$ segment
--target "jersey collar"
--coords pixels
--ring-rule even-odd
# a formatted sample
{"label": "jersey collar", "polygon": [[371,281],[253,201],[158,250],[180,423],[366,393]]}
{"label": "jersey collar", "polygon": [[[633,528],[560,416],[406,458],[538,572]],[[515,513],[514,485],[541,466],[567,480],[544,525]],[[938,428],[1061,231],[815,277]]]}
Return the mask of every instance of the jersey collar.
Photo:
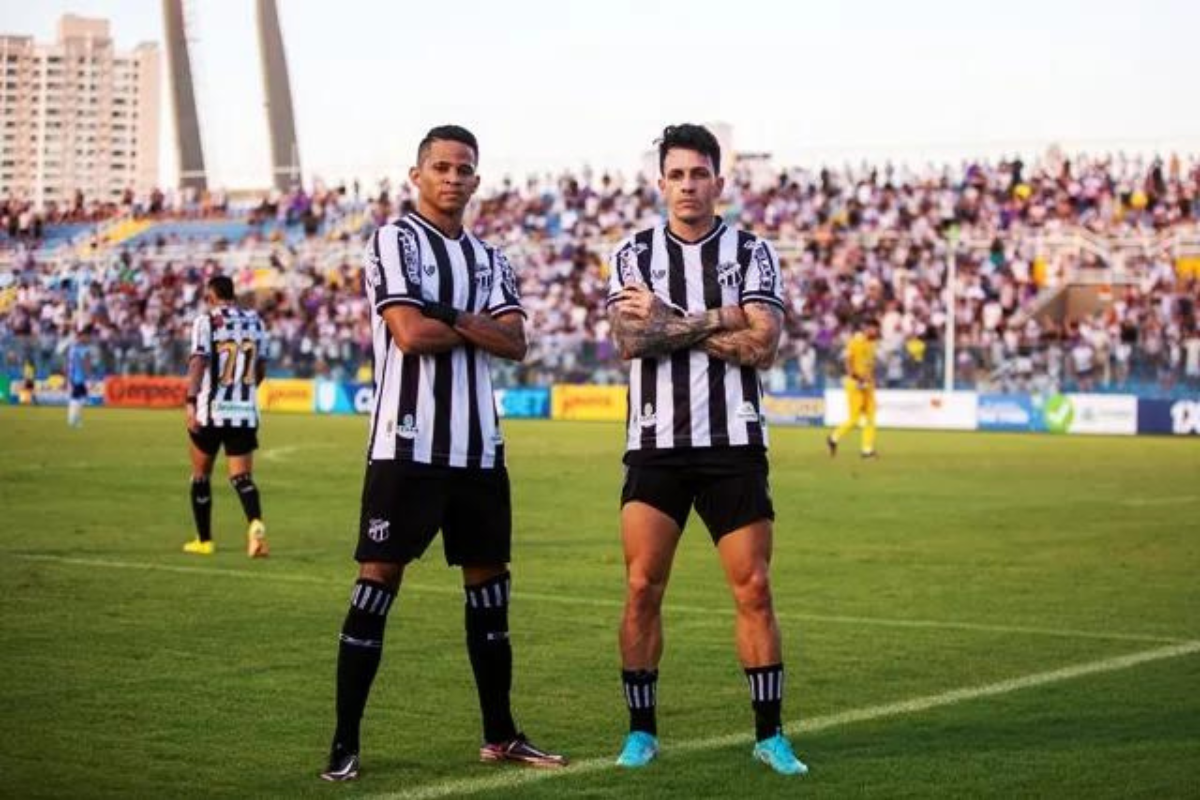
{"label": "jersey collar", "polygon": [[667,237],[679,244],[683,246],[694,246],[701,245],[721,234],[725,229],[725,223],[718,217],[713,217],[713,228],[697,240],[691,241],[685,239],[675,234],[670,230],[669,223],[664,223],[664,229]]}

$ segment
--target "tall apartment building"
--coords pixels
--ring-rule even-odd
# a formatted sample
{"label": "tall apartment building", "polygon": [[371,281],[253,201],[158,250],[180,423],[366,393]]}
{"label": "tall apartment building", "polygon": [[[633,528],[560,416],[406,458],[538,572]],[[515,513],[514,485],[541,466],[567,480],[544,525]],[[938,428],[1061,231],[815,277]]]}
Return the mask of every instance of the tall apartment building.
{"label": "tall apartment building", "polygon": [[118,199],[127,188],[143,195],[158,184],[160,69],[158,45],[143,42],[131,51],[117,52],[110,36],[108,21],[67,15],[60,18],[56,43],[36,43],[30,36],[0,35],[0,196],[32,200],[40,208],[54,202],[61,207],[71,203],[77,190],[87,199]]}

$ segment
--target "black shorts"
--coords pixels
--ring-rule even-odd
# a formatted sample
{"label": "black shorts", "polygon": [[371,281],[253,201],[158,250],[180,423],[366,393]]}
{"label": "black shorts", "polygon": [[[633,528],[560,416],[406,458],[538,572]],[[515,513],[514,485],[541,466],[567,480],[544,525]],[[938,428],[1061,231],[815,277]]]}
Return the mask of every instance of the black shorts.
{"label": "black shorts", "polygon": [[728,533],[763,519],[773,520],[775,516],[769,488],[769,469],[765,451],[760,448],[697,448],[651,455],[639,454],[634,458],[627,457],[627,469],[621,497],[621,506],[633,500],[646,503],[673,518],[682,531],[693,506],[705,524],[714,543]]}
{"label": "black shorts", "polygon": [[251,453],[258,448],[257,428],[245,427],[203,426],[198,433],[189,431],[190,438],[197,448],[209,456],[215,456],[223,445],[226,456],[242,456]]}
{"label": "black shorts", "polygon": [[442,533],[445,559],[448,565],[480,565],[503,564],[510,560],[511,538],[511,503],[509,479],[506,469],[476,469],[441,467],[382,460],[368,463],[364,480],[356,561],[405,563],[421,557],[440,529]]}
{"label": "black shorts", "polygon": [[88,397],[88,389],[85,383],[74,383],[71,387],[71,391],[70,398],[73,400],[86,400]]}

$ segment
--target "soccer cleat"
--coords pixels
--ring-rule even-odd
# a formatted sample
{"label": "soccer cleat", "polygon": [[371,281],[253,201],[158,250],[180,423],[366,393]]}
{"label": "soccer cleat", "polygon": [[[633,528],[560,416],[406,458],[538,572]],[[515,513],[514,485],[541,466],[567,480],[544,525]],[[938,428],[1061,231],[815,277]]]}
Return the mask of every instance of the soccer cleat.
{"label": "soccer cleat", "polygon": [[615,762],[617,766],[628,768],[639,768],[647,765],[656,758],[659,751],[658,741],[655,736],[643,731],[632,731],[626,737],[620,754]]}
{"label": "soccer cleat", "polygon": [[568,760],[565,756],[542,751],[530,743],[523,733],[518,733],[514,739],[499,743],[485,743],[480,750],[480,762],[501,762],[508,761],[543,768],[559,768],[568,765]]}
{"label": "soccer cleat", "polygon": [[753,758],[768,765],[777,773],[784,775],[804,775],[808,773],[808,767],[797,758],[788,739],[781,733],[777,733],[774,737],[757,742],[753,750]]}
{"label": "soccer cleat", "polygon": [[266,558],[269,554],[269,550],[266,535],[266,528],[264,523],[260,520],[253,520],[250,524],[247,533],[247,553],[250,558]]}
{"label": "soccer cleat", "polygon": [[874,459],[878,459],[879,457],[878,453],[874,449],[869,451],[863,451],[861,454],[861,458],[865,460]]}
{"label": "soccer cleat", "polygon": [[835,457],[837,453],[838,444],[831,434],[826,439],[826,443],[830,457]]}
{"label": "soccer cleat", "polygon": [[183,551],[190,554],[209,556],[213,555],[215,551],[215,545],[212,540],[206,541],[202,541],[197,538],[184,544]]}
{"label": "soccer cleat", "polygon": [[358,777],[360,760],[358,753],[346,751],[336,744],[331,751],[328,768],[320,774],[320,779],[331,782],[342,782],[354,780]]}

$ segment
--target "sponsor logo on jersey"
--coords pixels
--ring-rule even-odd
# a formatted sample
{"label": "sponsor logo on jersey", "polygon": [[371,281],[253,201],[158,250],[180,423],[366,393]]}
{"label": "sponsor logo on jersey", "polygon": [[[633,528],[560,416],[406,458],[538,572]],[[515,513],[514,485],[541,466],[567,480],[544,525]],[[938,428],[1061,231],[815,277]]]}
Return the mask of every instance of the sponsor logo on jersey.
{"label": "sponsor logo on jersey", "polygon": [[401,438],[408,439],[415,439],[418,433],[418,429],[412,414],[406,414],[396,431],[396,435]]}
{"label": "sponsor logo on jersey", "polygon": [[407,278],[411,283],[420,284],[420,261],[418,244],[415,235],[409,230],[401,228],[399,238]]}

